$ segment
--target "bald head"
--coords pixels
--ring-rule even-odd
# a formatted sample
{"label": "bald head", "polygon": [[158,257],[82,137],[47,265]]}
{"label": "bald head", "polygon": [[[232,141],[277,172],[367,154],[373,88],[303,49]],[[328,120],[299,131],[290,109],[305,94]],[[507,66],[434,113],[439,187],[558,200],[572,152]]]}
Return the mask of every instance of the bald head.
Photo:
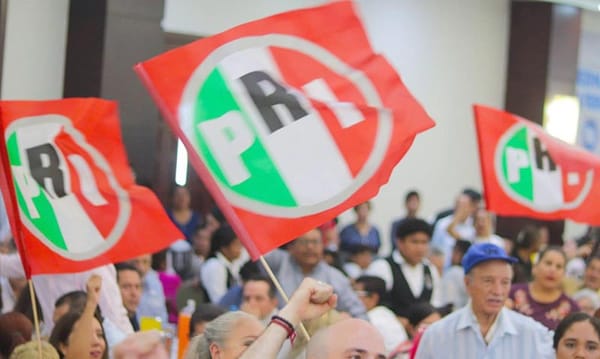
{"label": "bald head", "polygon": [[361,358],[376,359],[386,359],[383,337],[369,322],[358,319],[347,319],[334,324],[317,332],[311,339],[308,345],[306,359],[341,359],[355,355],[361,355]]}

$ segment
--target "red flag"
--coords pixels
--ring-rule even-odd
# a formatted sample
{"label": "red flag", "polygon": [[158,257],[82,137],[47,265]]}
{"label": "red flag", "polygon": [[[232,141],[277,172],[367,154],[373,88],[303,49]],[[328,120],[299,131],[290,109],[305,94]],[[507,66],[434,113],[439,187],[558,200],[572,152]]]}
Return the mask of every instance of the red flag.
{"label": "red flag", "polygon": [[508,216],[523,216],[547,220],[568,219],[593,225],[600,225],[600,209],[595,200],[600,197],[599,158],[577,147],[566,143],[547,134],[540,126],[520,117],[503,111],[481,106],[475,106],[475,120],[479,145],[481,168],[486,202],[489,209],[498,214]]}
{"label": "red flag", "polygon": [[391,65],[381,56],[374,53],[350,2],[336,2],[324,6],[285,13],[246,24],[166,53],[137,65],[136,70],[160,107],[169,124],[189,150],[191,162],[251,255],[255,258],[332,218],[347,209],[374,196],[388,180],[392,170],[409,148],[417,134],[433,126],[433,122],[404,86]]}
{"label": "red flag", "polygon": [[18,246],[27,276],[38,274],[82,271],[107,263],[118,262],[143,254],[157,251],[184,237],[169,219],[157,198],[149,189],[135,185],[122,143],[116,103],[98,99],[67,99],[50,101],[0,101],[0,117],[4,134],[1,149],[2,174],[0,182],[14,237]]}

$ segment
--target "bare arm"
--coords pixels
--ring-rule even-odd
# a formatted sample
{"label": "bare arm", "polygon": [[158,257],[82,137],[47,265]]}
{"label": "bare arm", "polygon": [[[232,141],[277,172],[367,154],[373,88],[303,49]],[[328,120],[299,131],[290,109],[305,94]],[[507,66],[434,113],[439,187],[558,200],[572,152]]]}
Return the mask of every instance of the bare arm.
{"label": "bare arm", "polygon": [[447,228],[447,233],[455,239],[460,239],[460,234],[456,230],[457,225],[466,221],[470,214],[469,207],[468,209],[468,204],[460,203],[455,211],[451,222]]}
{"label": "bare arm", "polygon": [[69,336],[68,342],[69,344],[65,353],[64,359],[79,359],[89,357],[91,347],[93,342],[94,328],[94,321],[97,319],[93,316],[97,306],[100,289],[102,281],[101,277],[97,275],[92,275],[87,282],[87,300],[82,315],[75,323]]}
{"label": "bare arm", "polygon": [[[335,307],[337,302],[337,295],[333,294],[333,289],[330,285],[319,282],[311,278],[305,278],[291,298],[289,303],[279,312],[279,316],[284,318],[296,327],[302,321],[317,318],[324,314]],[[287,331],[278,325],[270,324],[257,340],[244,352],[240,359],[275,359],[287,337]]]}
{"label": "bare arm", "polygon": [[142,358],[163,359],[167,359],[169,358],[166,347],[163,344],[160,332],[153,330],[154,331],[137,332],[128,336],[125,340],[116,345],[113,351],[113,355],[114,359],[135,359]]}
{"label": "bare arm", "polygon": [[452,221],[447,228],[447,233],[455,239],[460,239],[460,235],[456,230],[456,226],[458,223],[456,218],[452,220]]}

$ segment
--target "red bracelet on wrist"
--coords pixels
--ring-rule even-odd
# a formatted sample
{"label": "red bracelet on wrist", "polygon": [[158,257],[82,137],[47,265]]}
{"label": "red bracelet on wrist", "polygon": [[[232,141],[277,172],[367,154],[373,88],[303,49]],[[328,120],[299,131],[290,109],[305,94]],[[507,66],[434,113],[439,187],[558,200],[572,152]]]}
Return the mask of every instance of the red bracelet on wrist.
{"label": "red bracelet on wrist", "polygon": [[293,345],[296,337],[296,332],[293,325],[287,320],[286,319],[276,315],[275,314],[272,318],[270,323],[272,323],[278,325],[286,330],[287,334],[287,338],[289,338],[292,345]]}

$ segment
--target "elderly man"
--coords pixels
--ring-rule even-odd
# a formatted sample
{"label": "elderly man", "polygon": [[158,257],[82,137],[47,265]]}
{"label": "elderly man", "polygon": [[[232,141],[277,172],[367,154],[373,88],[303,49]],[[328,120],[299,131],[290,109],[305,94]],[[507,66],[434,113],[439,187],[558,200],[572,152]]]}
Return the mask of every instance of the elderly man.
{"label": "elderly man", "polygon": [[491,359],[510,358],[554,358],[552,333],[546,328],[532,319],[503,307],[509,293],[513,274],[511,264],[517,260],[507,255],[503,249],[491,243],[479,243],[471,246],[465,255],[462,262],[465,272],[465,283],[471,303],[430,326],[425,332],[420,342],[416,357],[418,359],[450,358],[471,359],[487,358]]}
{"label": "elderly man", "polygon": [[[349,281],[340,271],[328,265],[323,259],[323,244],[320,230],[314,229],[304,234],[289,244],[287,252],[282,250],[276,250],[268,254],[265,258],[288,295],[293,293],[306,276],[330,284],[339,298],[336,310],[350,313],[354,317],[367,319],[366,310],[363,304],[353,290]],[[285,303],[281,299],[279,303]]]}

